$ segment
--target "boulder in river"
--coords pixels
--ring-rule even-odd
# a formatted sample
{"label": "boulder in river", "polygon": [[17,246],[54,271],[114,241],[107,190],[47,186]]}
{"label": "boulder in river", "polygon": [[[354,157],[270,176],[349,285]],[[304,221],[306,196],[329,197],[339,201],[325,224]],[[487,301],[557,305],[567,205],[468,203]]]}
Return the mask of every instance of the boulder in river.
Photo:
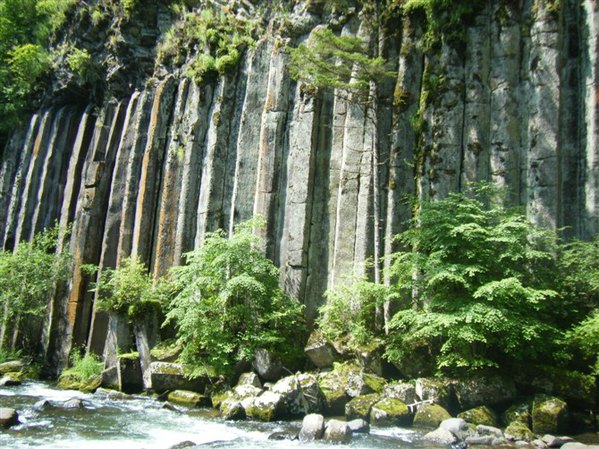
{"label": "boulder in river", "polygon": [[542,395],[538,395],[534,400],[532,410],[532,428],[533,432],[539,435],[548,434],[560,433],[567,429],[567,404],[559,398]]}
{"label": "boulder in river", "polygon": [[163,362],[152,362],[149,369],[152,388],[155,392],[161,393],[166,391],[179,390],[188,390],[203,393],[207,382],[206,377],[199,377],[192,379],[188,379],[184,374],[183,367],[179,364]]}
{"label": "boulder in river", "polygon": [[302,426],[299,435],[299,439],[301,442],[312,441],[321,439],[324,433],[325,425],[324,417],[319,414],[309,414],[304,417],[302,422]]}
{"label": "boulder in river", "polygon": [[209,399],[205,396],[199,393],[185,390],[176,390],[168,393],[168,400],[172,403],[189,407],[197,407],[205,405],[208,405]]}
{"label": "boulder in river", "polygon": [[270,391],[263,392],[263,394],[256,398],[249,398],[241,403],[244,405],[246,414],[249,418],[261,421],[273,421],[281,417],[283,405],[283,399],[281,395]]}
{"label": "boulder in river", "polygon": [[19,423],[18,414],[16,410],[11,408],[0,408],[0,427],[7,429]]}
{"label": "boulder in river", "polygon": [[480,406],[465,411],[457,415],[458,417],[463,419],[467,422],[474,425],[479,425],[479,424],[496,427],[498,424],[498,418],[496,414],[493,410],[486,406]]}
{"label": "boulder in river", "polygon": [[508,403],[516,398],[516,386],[513,379],[497,375],[487,375],[485,376],[476,376],[462,380],[453,383],[453,390],[460,409],[465,410],[483,405],[487,406],[491,406]]}
{"label": "boulder in river", "polygon": [[455,443],[459,440],[448,430],[440,427],[424,435],[423,440],[444,445],[450,445]]}
{"label": "boulder in river", "polygon": [[347,420],[360,419],[369,420],[372,406],[380,400],[380,395],[376,393],[372,393],[352,399],[351,401],[346,404],[345,409],[345,415]]}
{"label": "boulder in river", "polygon": [[348,422],[332,419],[327,422],[326,425],[323,438],[325,441],[337,443],[349,443],[351,439],[352,432],[347,423]]}
{"label": "boulder in river", "polygon": [[418,408],[418,409],[414,417],[413,425],[416,427],[431,428],[436,428],[445,420],[451,418],[451,415],[444,408],[437,404],[429,404]]}
{"label": "boulder in river", "polygon": [[411,416],[405,403],[398,399],[388,398],[384,398],[373,405],[370,412],[370,424],[378,426],[403,426],[411,424]]}
{"label": "boulder in river", "polygon": [[15,361],[10,361],[2,363],[0,363],[0,375],[2,375],[13,372],[19,372],[23,369],[25,365],[24,362],[17,360],[13,360]]}

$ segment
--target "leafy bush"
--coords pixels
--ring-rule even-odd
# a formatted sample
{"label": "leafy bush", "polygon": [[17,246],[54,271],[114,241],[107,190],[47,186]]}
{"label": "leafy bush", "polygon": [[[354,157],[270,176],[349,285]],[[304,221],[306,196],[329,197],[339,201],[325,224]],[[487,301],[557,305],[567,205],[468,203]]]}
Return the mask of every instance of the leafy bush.
{"label": "leafy bush", "polygon": [[599,308],[590,315],[571,330],[568,335],[568,341],[580,350],[590,365],[591,370],[594,375],[599,375]]}
{"label": "leafy bush", "polygon": [[177,342],[183,349],[179,359],[186,365],[190,375],[199,375],[211,370],[224,375],[231,374],[236,362],[252,360],[256,348],[265,348],[281,356],[284,361],[291,362],[301,353],[304,327],[302,306],[285,294],[279,286],[279,274],[277,268],[262,253],[260,240],[252,231],[259,223],[256,219],[236,226],[234,233],[228,238],[222,230],[208,234],[201,248],[186,254],[187,265],[174,268],[171,272],[176,291],[167,314],[167,322],[173,322],[178,331]]}
{"label": "leafy bush", "polygon": [[363,280],[358,280],[346,285],[341,285],[326,292],[326,302],[319,310],[318,327],[329,340],[339,342],[351,349],[362,349],[366,347],[375,347],[382,343],[381,336],[375,327],[375,316],[377,306],[381,306],[388,293],[388,287]]}
{"label": "leafy bush", "polygon": [[70,362],[71,366],[70,368],[64,370],[62,374],[64,376],[72,376],[80,382],[85,382],[101,374],[103,369],[104,364],[94,354],[87,354],[83,356],[81,354],[77,349],[72,354]]}
{"label": "leafy bush", "polygon": [[0,252],[0,300],[2,320],[5,324],[10,321],[14,326],[21,319],[28,316],[38,316],[46,310],[49,297],[57,282],[67,280],[71,274],[71,263],[72,257],[68,251],[55,252],[61,230],[57,226],[37,234],[31,242],[20,242],[14,252]]}
{"label": "leafy bush", "polygon": [[411,228],[398,236],[398,240],[413,251],[394,254],[391,271],[406,295],[415,295],[412,308],[398,312],[391,321],[392,332],[386,355],[392,361],[400,363],[408,359],[414,351],[429,352],[435,359],[438,372],[455,374],[476,369],[501,367],[505,368],[538,360],[544,356],[550,361],[560,334],[557,327],[559,298],[552,282],[555,271],[553,233],[536,228],[517,212],[493,200],[489,187],[482,186],[470,195],[452,192],[445,200],[423,203],[418,217],[413,220]]}
{"label": "leafy bush", "polygon": [[124,315],[133,321],[140,320],[150,312],[160,308],[161,293],[159,288],[154,285],[153,281],[146,268],[139,258],[124,258],[117,269],[105,269],[100,275],[95,287],[99,293],[97,309]]}

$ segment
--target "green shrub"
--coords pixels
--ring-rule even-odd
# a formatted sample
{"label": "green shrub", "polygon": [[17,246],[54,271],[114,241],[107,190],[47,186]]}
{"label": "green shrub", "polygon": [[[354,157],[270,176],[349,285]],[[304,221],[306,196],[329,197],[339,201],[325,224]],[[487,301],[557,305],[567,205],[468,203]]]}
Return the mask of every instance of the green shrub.
{"label": "green shrub", "polygon": [[106,269],[100,274],[97,282],[94,287],[99,293],[97,304],[97,309],[127,316],[132,321],[137,321],[143,318],[153,311],[159,310],[162,296],[161,290],[153,281],[144,264],[137,258],[124,258],[117,269]]}
{"label": "green shrub", "polygon": [[167,315],[167,323],[172,322],[177,329],[177,343],[183,349],[179,360],[185,364],[190,375],[199,375],[208,370],[227,375],[231,373],[237,362],[252,360],[256,348],[264,348],[272,351],[290,364],[301,354],[304,332],[303,307],[285,294],[279,286],[279,274],[277,268],[262,253],[260,240],[252,231],[258,224],[257,219],[236,226],[234,233],[228,239],[223,230],[207,234],[202,247],[185,255],[187,264],[173,269],[171,273],[176,290]]}
{"label": "green shrub", "polygon": [[80,382],[86,382],[102,373],[104,364],[94,354],[86,354],[83,357],[77,349],[72,354],[70,362],[71,366],[63,371],[62,376],[72,376]]}
{"label": "green shrub", "polygon": [[554,233],[534,227],[524,216],[494,200],[488,187],[484,186],[469,194],[452,193],[444,200],[422,203],[420,211],[411,228],[398,236],[400,243],[413,251],[394,254],[391,270],[406,296],[414,295],[414,302],[411,308],[399,312],[392,318],[387,357],[394,362],[406,362],[414,351],[426,351],[434,356],[438,373],[458,374],[484,368],[508,368],[541,360],[547,362],[554,358],[560,333],[559,296],[555,289]]}

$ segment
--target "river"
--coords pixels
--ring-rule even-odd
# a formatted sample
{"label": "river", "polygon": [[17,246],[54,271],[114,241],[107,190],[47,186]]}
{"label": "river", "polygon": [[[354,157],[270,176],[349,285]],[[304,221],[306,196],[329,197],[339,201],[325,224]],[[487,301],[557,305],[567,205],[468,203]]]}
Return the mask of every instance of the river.
{"label": "river", "polygon": [[[175,411],[162,408],[163,403],[151,398],[141,396],[128,399],[113,400],[101,395],[84,393],[70,390],[60,390],[39,382],[29,382],[17,387],[0,387],[0,407],[17,408],[22,423],[8,430],[0,430],[0,449],[37,448],[90,449],[167,449],[186,440],[212,448],[253,449],[306,448],[322,448],[326,446],[322,441],[309,444],[294,441],[275,441],[267,439],[271,433],[299,430],[301,421],[272,423],[240,422],[225,422],[209,409],[182,409]],[[424,449],[431,445],[420,441],[421,434],[410,429],[393,427],[381,429],[373,428],[370,435],[355,435],[348,447],[359,449],[392,449],[403,448]],[[82,399],[86,409],[73,410],[58,408],[40,412],[34,408],[34,404],[42,399],[47,399],[53,404],[60,404],[72,398]]]}

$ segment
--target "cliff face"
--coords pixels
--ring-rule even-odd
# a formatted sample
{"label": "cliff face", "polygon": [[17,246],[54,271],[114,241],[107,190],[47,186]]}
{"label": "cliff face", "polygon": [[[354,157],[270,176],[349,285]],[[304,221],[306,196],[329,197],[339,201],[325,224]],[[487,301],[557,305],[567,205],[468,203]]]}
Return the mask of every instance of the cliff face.
{"label": "cliff face", "polygon": [[[568,227],[568,234],[586,238],[599,231],[599,3],[594,0],[562,0],[558,11],[548,11],[543,2],[491,1],[467,28],[465,45],[446,45],[425,54],[420,43],[424,25],[410,18],[398,19],[381,49],[398,76],[380,87],[376,108],[368,110],[328,91],[317,93],[290,79],[288,68],[289,56],[279,37],[266,37],[244,55],[236,69],[215,80],[198,85],[177,73],[152,79],[144,89],[106,100],[101,106],[54,105],[33,115],[23,129],[16,130],[5,150],[0,170],[0,241],[7,250],[55,221],[74,226],[70,243],[76,261],[72,283],[56,295],[46,319],[43,346],[52,362],[60,365],[72,344],[88,344],[101,351],[107,334],[106,318],[94,312],[88,279],[79,268],[88,262],[114,268],[124,256],[137,255],[147,262],[156,276],[164,275],[170,266],[182,263],[182,254],[198,246],[207,232],[232,226],[258,213],[267,218],[265,251],[281,269],[281,281],[287,291],[304,303],[309,320],[314,318],[327,288],[365,270],[365,259],[393,251],[392,236],[404,228],[412,210],[403,197],[438,198],[463,188],[469,181],[487,180],[509,189],[512,202],[522,205],[533,222],[550,227]],[[345,22],[340,32],[372,39],[358,13]],[[308,25],[306,34],[321,23],[321,17],[299,9],[293,19]]]}

